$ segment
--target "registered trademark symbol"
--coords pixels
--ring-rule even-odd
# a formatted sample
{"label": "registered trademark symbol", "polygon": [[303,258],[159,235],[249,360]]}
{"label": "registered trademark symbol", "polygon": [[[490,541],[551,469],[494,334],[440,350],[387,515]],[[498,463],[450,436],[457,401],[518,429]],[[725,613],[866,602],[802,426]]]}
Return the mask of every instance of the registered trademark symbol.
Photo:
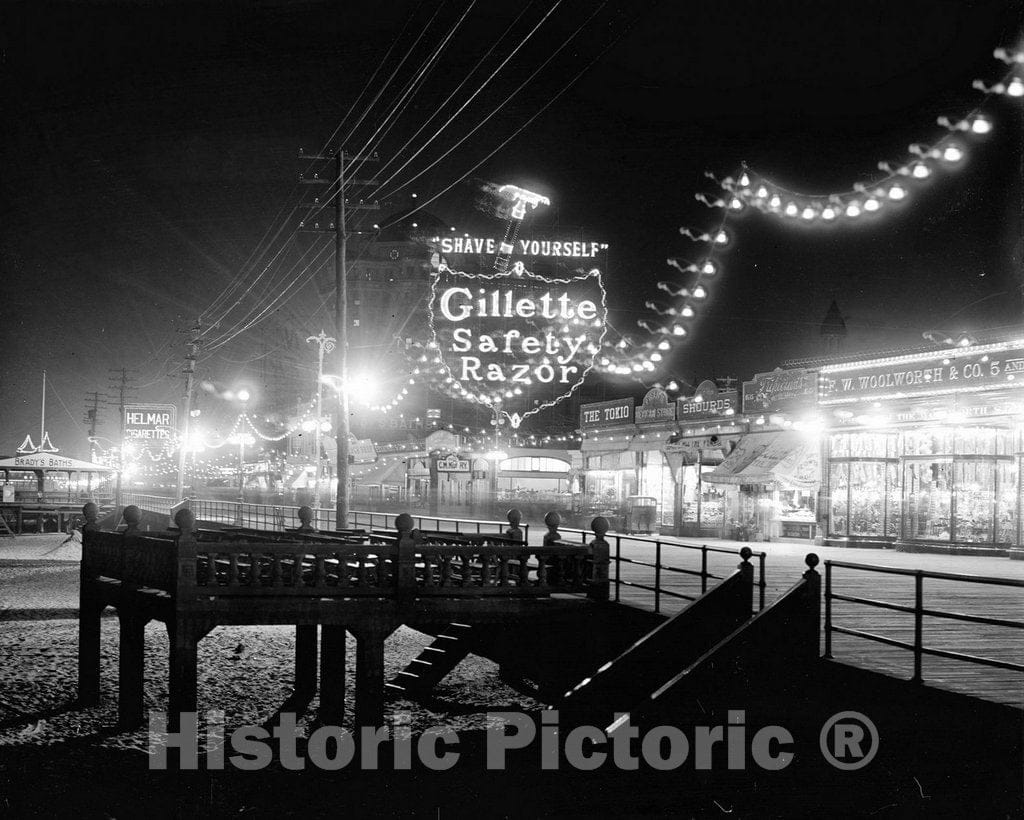
{"label": "registered trademark symbol", "polygon": [[819,737],[820,748],[825,760],[838,769],[850,771],[862,768],[872,761],[878,751],[879,739],[877,729],[871,720],[863,714],[853,711],[844,711],[834,715],[823,725]]}

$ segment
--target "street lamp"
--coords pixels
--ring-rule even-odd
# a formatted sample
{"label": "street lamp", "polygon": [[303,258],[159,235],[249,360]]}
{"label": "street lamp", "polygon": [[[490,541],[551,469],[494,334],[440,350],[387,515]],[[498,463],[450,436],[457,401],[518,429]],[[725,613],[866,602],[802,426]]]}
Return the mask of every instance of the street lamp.
{"label": "street lamp", "polygon": [[314,458],[315,470],[313,510],[319,510],[320,506],[321,440],[321,431],[323,424],[322,393],[322,386],[324,382],[323,361],[325,353],[330,353],[335,349],[337,340],[333,337],[327,336],[322,329],[318,335],[307,337],[307,343],[317,342],[318,346],[317,405],[317,416],[315,432]]}
{"label": "street lamp", "polygon": [[[244,451],[247,437],[252,444],[255,441],[247,432],[241,431],[238,433],[239,453],[239,503],[244,503],[244,483],[245,479],[244,468]],[[246,403],[250,397],[249,391],[243,388],[236,393],[237,399],[242,402],[242,417],[247,419],[246,410]]]}

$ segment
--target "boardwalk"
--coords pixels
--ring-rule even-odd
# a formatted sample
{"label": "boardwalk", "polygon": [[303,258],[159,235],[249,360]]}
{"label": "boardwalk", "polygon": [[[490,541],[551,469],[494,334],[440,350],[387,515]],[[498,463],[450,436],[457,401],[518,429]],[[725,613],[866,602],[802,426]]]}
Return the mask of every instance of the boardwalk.
{"label": "boardwalk", "polygon": [[[1024,561],[1012,561],[1005,558],[898,553],[894,551],[819,547],[790,543],[753,543],[746,545],[766,553],[766,601],[770,603],[795,582],[805,568],[804,557],[811,550],[823,559],[935,571],[1024,579]],[[5,587],[0,604],[0,620],[15,613],[22,619],[31,612],[63,617],[73,616],[77,608],[77,565],[41,567],[26,563],[0,570],[0,586]],[[1019,673],[926,656],[923,661],[924,683],[1020,707],[1024,705],[1024,677]],[[924,646],[1019,662],[1024,658],[1024,631],[927,617],[923,625]],[[929,580],[924,585],[925,607],[1020,621],[1024,618],[1024,590]],[[833,638],[833,657],[838,661],[882,671],[907,679],[913,674],[912,652],[837,633]],[[833,580],[834,593],[878,599],[906,605],[913,604],[914,578],[835,568]],[[858,629],[900,640],[913,641],[913,615],[838,602],[833,606],[834,625]],[[34,537],[46,542],[46,550],[0,550],[0,559],[78,559],[76,543],[54,552],[59,543],[56,535]],[[667,538],[662,544],[661,561],[664,566],[700,571],[701,550],[684,549]],[[612,562],[611,577],[654,587],[655,569],[637,564]],[[661,570],[662,589],[693,596],[700,595],[700,577]],[[652,543],[622,536],[619,551],[624,559],[654,564],[657,550]],[[707,552],[708,571],[720,577],[728,575],[740,561],[737,555]],[[619,588],[621,602],[652,609],[656,598],[651,591],[624,585]],[[686,605],[688,601],[663,594],[658,602],[661,611],[670,615]],[[738,548],[745,545],[734,542],[708,541],[709,547]],[[579,534],[566,532],[566,540],[578,540]],[[536,543],[541,535],[534,531],[530,540]],[[617,539],[611,537],[613,556]]]}
{"label": "boardwalk", "polygon": [[[888,550],[817,547],[788,543],[754,543],[747,545],[766,554],[766,603],[770,603],[801,576],[807,552],[815,552],[823,561],[829,560],[1024,580],[1024,562],[1004,558],[900,553]],[[1024,630],[968,623],[925,616],[923,623],[923,646],[1019,663],[1024,659]],[[923,662],[924,683],[1024,708],[1024,674],[925,655]],[[924,607],[932,609],[1024,622],[1024,589],[926,579],[924,583]],[[833,635],[832,654],[836,660],[910,679],[913,672],[913,653],[849,635]],[[834,568],[833,593],[913,606],[914,577]],[[914,615],[837,601],[833,606],[834,625],[861,630],[913,643]],[[699,570],[701,551],[679,549],[667,542],[662,545],[661,560],[664,565]],[[700,593],[700,578],[661,570],[661,584],[669,590],[692,596]],[[623,558],[654,563],[655,546],[622,536],[619,550]],[[618,567],[621,580],[653,586],[654,569],[624,562]],[[622,585],[619,600],[648,608],[654,605],[654,593]],[[708,570],[723,577],[739,562],[737,557],[708,552]],[[661,611],[672,615],[688,602],[661,595]],[[710,541],[708,545],[740,547],[739,543]]]}

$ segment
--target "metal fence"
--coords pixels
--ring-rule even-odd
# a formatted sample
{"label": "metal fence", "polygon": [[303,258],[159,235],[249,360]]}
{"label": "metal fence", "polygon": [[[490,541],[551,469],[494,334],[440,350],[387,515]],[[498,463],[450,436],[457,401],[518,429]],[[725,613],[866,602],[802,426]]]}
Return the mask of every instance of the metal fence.
{"label": "metal fence", "polygon": [[[939,572],[826,560],[824,601],[825,611],[824,631],[825,657],[832,658],[832,633],[847,635],[911,651],[913,655],[913,681],[922,682],[922,657],[926,655],[1006,670],[1024,672],[1024,664],[923,645],[923,619],[927,617],[960,622],[1024,630],[1024,621],[1011,619],[970,614],[926,607],[924,603],[924,581],[950,581],[964,584],[985,585],[1008,588],[1024,588],[1024,580]],[[833,592],[833,572],[834,568],[880,574],[914,578],[913,604],[906,604]],[[833,601],[837,601],[913,615],[913,641],[907,641],[855,628],[838,626],[833,623]],[[1019,602],[1009,601],[1008,611],[1019,615],[1022,610]],[[972,636],[967,636],[969,642],[974,643]]]}
{"label": "metal fence", "polygon": [[[614,565],[613,581],[615,602],[624,601],[623,587],[653,593],[653,608],[656,613],[662,613],[664,606],[662,598],[691,601],[707,592],[709,580],[722,581],[738,564],[725,563],[721,557],[728,556],[729,560],[741,558],[741,548],[717,547],[627,535],[608,533],[605,537],[610,543],[610,558]],[[766,592],[765,571],[766,552],[751,551],[751,560],[757,560],[758,609],[764,609]],[[568,541],[564,534],[571,533],[585,543],[593,537],[593,533],[582,529],[558,527],[564,541]],[[700,557],[699,569],[692,567],[692,560],[698,552]],[[696,579],[689,588],[685,579]]]}

